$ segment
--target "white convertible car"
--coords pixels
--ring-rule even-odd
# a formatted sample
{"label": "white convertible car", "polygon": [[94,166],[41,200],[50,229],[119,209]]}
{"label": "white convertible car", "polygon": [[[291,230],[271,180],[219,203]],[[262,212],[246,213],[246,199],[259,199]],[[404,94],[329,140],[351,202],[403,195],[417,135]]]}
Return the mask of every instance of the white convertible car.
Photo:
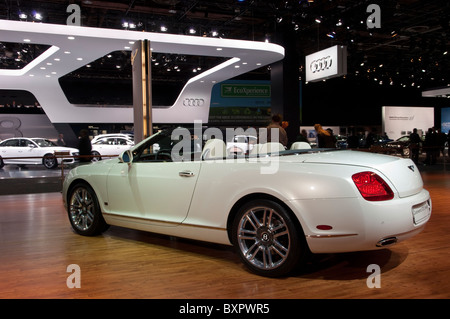
{"label": "white convertible car", "polygon": [[118,158],[78,167],[70,171],[64,183],[63,198],[72,227],[78,234],[90,236],[104,232],[109,225],[113,225],[234,246],[246,266],[255,273],[267,276],[287,275],[311,253],[330,253],[369,250],[383,248],[416,235],[424,228],[431,215],[431,199],[428,191],[424,189],[420,172],[411,160],[356,151],[312,149],[284,151],[276,145],[263,145],[257,147],[259,153],[248,156],[227,156],[225,143],[217,138],[208,140],[206,135],[181,133],[165,129],[136,145]]}

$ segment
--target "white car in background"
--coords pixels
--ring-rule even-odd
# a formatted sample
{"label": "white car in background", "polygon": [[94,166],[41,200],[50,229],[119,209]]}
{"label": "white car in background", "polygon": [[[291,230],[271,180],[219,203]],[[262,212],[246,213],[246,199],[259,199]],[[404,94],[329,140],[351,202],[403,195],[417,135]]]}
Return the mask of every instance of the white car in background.
{"label": "white car in background", "polygon": [[423,188],[423,182],[417,166],[409,159],[349,150],[318,150],[311,149],[275,151],[241,156],[227,153],[225,141],[218,138],[202,141],[203,148],[197,152],[191,146],[193,137],[202,134],[182,133],[168,129],[155,134],[121,154],[119,158],[74,168],[68,173],[63,186],[63,199],[72,228],[80,235],[91,236],[99,234],[112,225],[234,246],[243,263],[253,272],[266,276],[284,276],[305,261],[309,253],[334,253],[381,249],[416,235],[423,230],[431,215],[431,201],[429,192]]}
{"label": "white car in background", "polygon": [[[29,138],[19,137],[17,138],[11,138],[4,140],[0,143],[0,168],[8,164],[21,165],[43,165],[48,169],[56,168],[60,163],[71,164],[75,162],[74,156],[79,156],[79,150],[74,148],[58,146],[50,140],[43,138]],[[65,158],[61,157],[55,157],[55,153],[67,153],[69,157]]]}
{"label": "white car in background", "polygon": [[227,149],[228,153],[233,153],[238,155],[242,155],[249,154],[257,143],[257,137],[253,136],[245,135],[237,135],[233,137],[233,140],[227,143]]}
{"label": "white car in background", "polygon": [[94,156],[92,161],[96,161],[104,159],[108,159],[112,157],[118,156],[125,151],[130,149],[134,145],[134,141],[128,137],[124,136],[116,135],[110,135],[94,139],[91,142],[92,147],[91,154]]}
{"label": "white car in background", "polygon": [[108,134],[102,134],[94,136],[92,140],[91,139],[91,143],[94,143],[100,139],[106,138],[109,137],[115,137],[124,138],[133,141],[134,139],[134,135],[130,134],[120,133],[110,133]]}

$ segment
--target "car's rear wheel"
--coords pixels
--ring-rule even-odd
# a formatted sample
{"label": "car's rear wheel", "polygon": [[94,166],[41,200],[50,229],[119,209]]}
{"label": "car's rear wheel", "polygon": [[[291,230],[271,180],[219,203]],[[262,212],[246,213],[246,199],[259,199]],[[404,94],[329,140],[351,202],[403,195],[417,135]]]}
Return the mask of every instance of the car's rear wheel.
{"label": "car's rear wheel", "polygon": [[57,167],[58,166],[58,162],[56,157],[52,154],[47,154],[43,156],[42,164],[48,169],[52,169]]}
{"label": "car's rear wheel", "polygon": [[234,220],[232,228],[232,239],[239,255],[246,266],[253,272],[259,275],[274,277],[286,275],[292,271],[306,255],[306,245],[302,230],[292,218],[288,210],[276,202],[269,200],[262,199],[251,201],[240,208]]}
{"label": "car's rear wheel", "polygon": [[3,168],[5,164],[4,163],[2,158],[0,156],[0,169]]}
{"label": "car's rear wheel", "polygon": [[81,235],[88,236],[92,236],[100,234],[108,228],[108,226],[103,218],[97,197],[93,189],[88,185],[84,183],[79,183],[72,188],[69,194],[68,203],[68,214],[71,225],[75,232]]}

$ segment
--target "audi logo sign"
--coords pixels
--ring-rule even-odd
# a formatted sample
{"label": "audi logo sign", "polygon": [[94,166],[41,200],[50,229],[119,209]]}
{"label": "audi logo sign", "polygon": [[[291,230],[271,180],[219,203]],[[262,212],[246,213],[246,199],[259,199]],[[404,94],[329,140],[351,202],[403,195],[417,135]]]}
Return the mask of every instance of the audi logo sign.
{"label": "audi logo sign", "polygon": [[312,73],[314,73],[327,70],[328,69],[332,66],[333,61],[331,57],[329,56],[314,60],[310,63],[310,69]]}
{"label": "audi logo sign", "polygon": [[314,53],[310,55],[306,56],[305,67],[306,65],[306,82],[312,82],[337,77],[347,74],[347,50],[346,46],[341,46],[337,45],[321,51]]}
{"label": "audi logo sign", "polygon": [[200,107],[204,105],[205,103],[204,99],[198,98],[185,98],[183,101],[183,106],[190,107]]}

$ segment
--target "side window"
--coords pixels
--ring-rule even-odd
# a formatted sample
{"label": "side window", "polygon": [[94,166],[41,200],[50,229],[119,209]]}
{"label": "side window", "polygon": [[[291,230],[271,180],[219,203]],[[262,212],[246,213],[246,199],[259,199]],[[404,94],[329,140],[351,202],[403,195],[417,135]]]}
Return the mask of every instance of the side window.
{"label": "side window", "polygon": [[34,143],[30,141],[25,139],[21,139],[20,142],[20,146],[22,147],[35,146],[35,144]]}
{"label": "side window", "polygon": [[19,139],[14,139],[12,140],[3,141],[5,142],[1,144],[3,145],[1,146],[12,147],[18,147],[19,145]]}

